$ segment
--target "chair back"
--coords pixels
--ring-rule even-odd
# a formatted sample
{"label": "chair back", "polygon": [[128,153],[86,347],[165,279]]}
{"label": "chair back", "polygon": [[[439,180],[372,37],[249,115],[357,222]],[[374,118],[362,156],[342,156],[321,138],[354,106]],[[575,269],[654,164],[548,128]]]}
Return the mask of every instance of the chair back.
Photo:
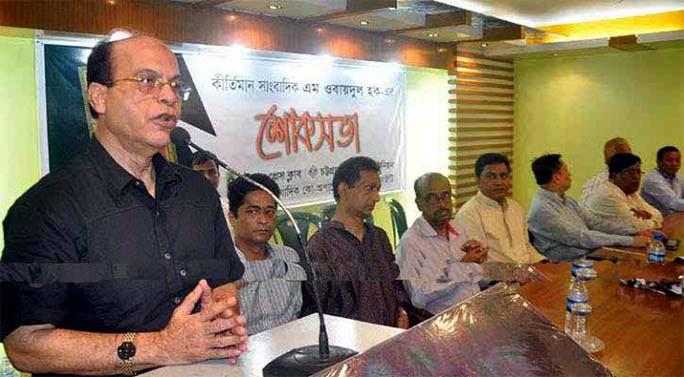
{"label": "chair back", "polygon": [[[278,215],[276,219],[276,229],[283,244],[294,249],[300,253],[303,251],[302,245],[300,243],[294,226],[286,214],[281,212]],[[292,214],[301,232],[305,242],[308,241],[310,232],[312,229],[312,225],[317,229],[321,228],[323,222],[322,218],[314,214],[306,212],[293,212]]]}
{"label": "chair back", "polygon": [[396,246],[404,233],[408,228],[406,216],[405,212],[400,202],[395,199],[388,199],[387,203],[390,209],[392,224],[393,228],[394,244]]}

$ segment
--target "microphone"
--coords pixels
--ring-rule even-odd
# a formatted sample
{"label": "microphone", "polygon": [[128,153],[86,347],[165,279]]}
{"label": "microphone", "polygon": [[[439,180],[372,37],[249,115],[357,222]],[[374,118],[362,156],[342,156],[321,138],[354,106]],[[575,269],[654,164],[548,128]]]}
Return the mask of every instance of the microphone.
{"label": "microphone", "polygon": [[170,133],[171,141],[178,146],[189,146],[196,150],[206,154],[217,162],[217,164],[232,174],[241,177],[269,194],[283,210],[293,225],[303,252],[304,261],[303,266],[307,275],[311,276],[312,280],[313,293],[319,319],[319,344],[296,348],[278,357],[265,366],[262,371],[264,377],[299,376],[308,376],[327,368],[357,354],[357,352],[343,347],[335,346],[330,346],[318,288],[315,283],[316,275],[310,261],[304,238],[291,212],[279,198],[265,186],[229,166],[214,154],[200,147],[191,141],[191,136],[184,128],[176,126]]}

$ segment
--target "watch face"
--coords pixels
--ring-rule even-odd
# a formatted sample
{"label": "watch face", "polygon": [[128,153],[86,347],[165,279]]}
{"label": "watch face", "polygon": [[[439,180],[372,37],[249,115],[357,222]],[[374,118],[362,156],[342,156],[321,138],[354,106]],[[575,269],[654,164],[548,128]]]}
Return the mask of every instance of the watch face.
{"label": "watch face", "polygon": [[127,360],[131,358],[135,355],[136,351],[136,349],[135,345],[131,342],[124,342],[118,347],[117,351],[118,357],[123,360]]}

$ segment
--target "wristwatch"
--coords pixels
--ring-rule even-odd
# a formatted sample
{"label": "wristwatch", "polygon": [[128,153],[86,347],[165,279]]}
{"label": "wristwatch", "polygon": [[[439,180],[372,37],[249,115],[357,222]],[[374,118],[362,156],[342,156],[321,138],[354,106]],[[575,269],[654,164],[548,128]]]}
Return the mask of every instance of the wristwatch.
{"label": "wristwatch", "polygon": [[136,374],[136,372],[133,367],[134,365],[134,357],[136,353],[136,347],[134,341],[136,333],[129,332],[123,335],[122,342],[117,349],[117,355],[121,362],[121,368],[122,374],[132,376]]}

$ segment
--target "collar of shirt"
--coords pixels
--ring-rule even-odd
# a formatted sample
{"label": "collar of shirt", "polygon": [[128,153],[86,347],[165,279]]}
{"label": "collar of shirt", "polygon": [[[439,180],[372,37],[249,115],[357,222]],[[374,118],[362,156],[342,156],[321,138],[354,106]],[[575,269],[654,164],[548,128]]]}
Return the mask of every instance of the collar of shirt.
{"label": "collar of shirt", "polygon": [[670,175],[663,171],[659,168],[656,168],[656,172],[657,170],[663,178],[671,185],[672,185],[676,178],[676,175]]}
{"label": "collar of shirt", "polygon": [[501,211],[506,211],[508,208],[508,199],[506,198],[505,197],[503,206],[498,202],[488,197],[481,193],[481,191],[478,191],[475,197],[478,202],[482,204],[493,208],[503,210]]}
{"label": "collar of shirt", "polygon": [[[273,255],[274,252],[272,247],[270,243],[267,242],[265,248],[266,248],[265,253],[266,259],[270,259]],[[243,252],[235,245],[235,249],[238,253],[238,255],[242,262],[244,263],[248,262]]]}
{"label": "collar of shirt", "polygon": [[[418,220],[417,219],[420,232],[424,237],[440,237],[432,226],[425,218],[421,215]],[[460,233],[456,229],[453,223],[454,220],[450,220],[447,224],[447,230],[449,234],[458,237]]]}
{"label": "collar of shirt", "polygon": [[[124,194],[126,188],[130,185],[140,181],[118,164],[95,137],[93,137],[89,147],[88,154],[96,170],[106,184],[108,192],[115,201]],[[176,190],[171,194],[174,195],[180,187],[183,179],[178,170],[179,166],[170,163],[158,153],[153,156],[152,160],[155,170],[157,188],[163,187],[167,184],[178,183]],[[155,191],[161,194],[161,189]]]}
{"label": "collar of shirt", "polygon": [[544,189],[540,187],[538,193],[539,196],[546,199],[551,201],[562,205],[566,205],[566,199],[560,196],[558,193]]}

